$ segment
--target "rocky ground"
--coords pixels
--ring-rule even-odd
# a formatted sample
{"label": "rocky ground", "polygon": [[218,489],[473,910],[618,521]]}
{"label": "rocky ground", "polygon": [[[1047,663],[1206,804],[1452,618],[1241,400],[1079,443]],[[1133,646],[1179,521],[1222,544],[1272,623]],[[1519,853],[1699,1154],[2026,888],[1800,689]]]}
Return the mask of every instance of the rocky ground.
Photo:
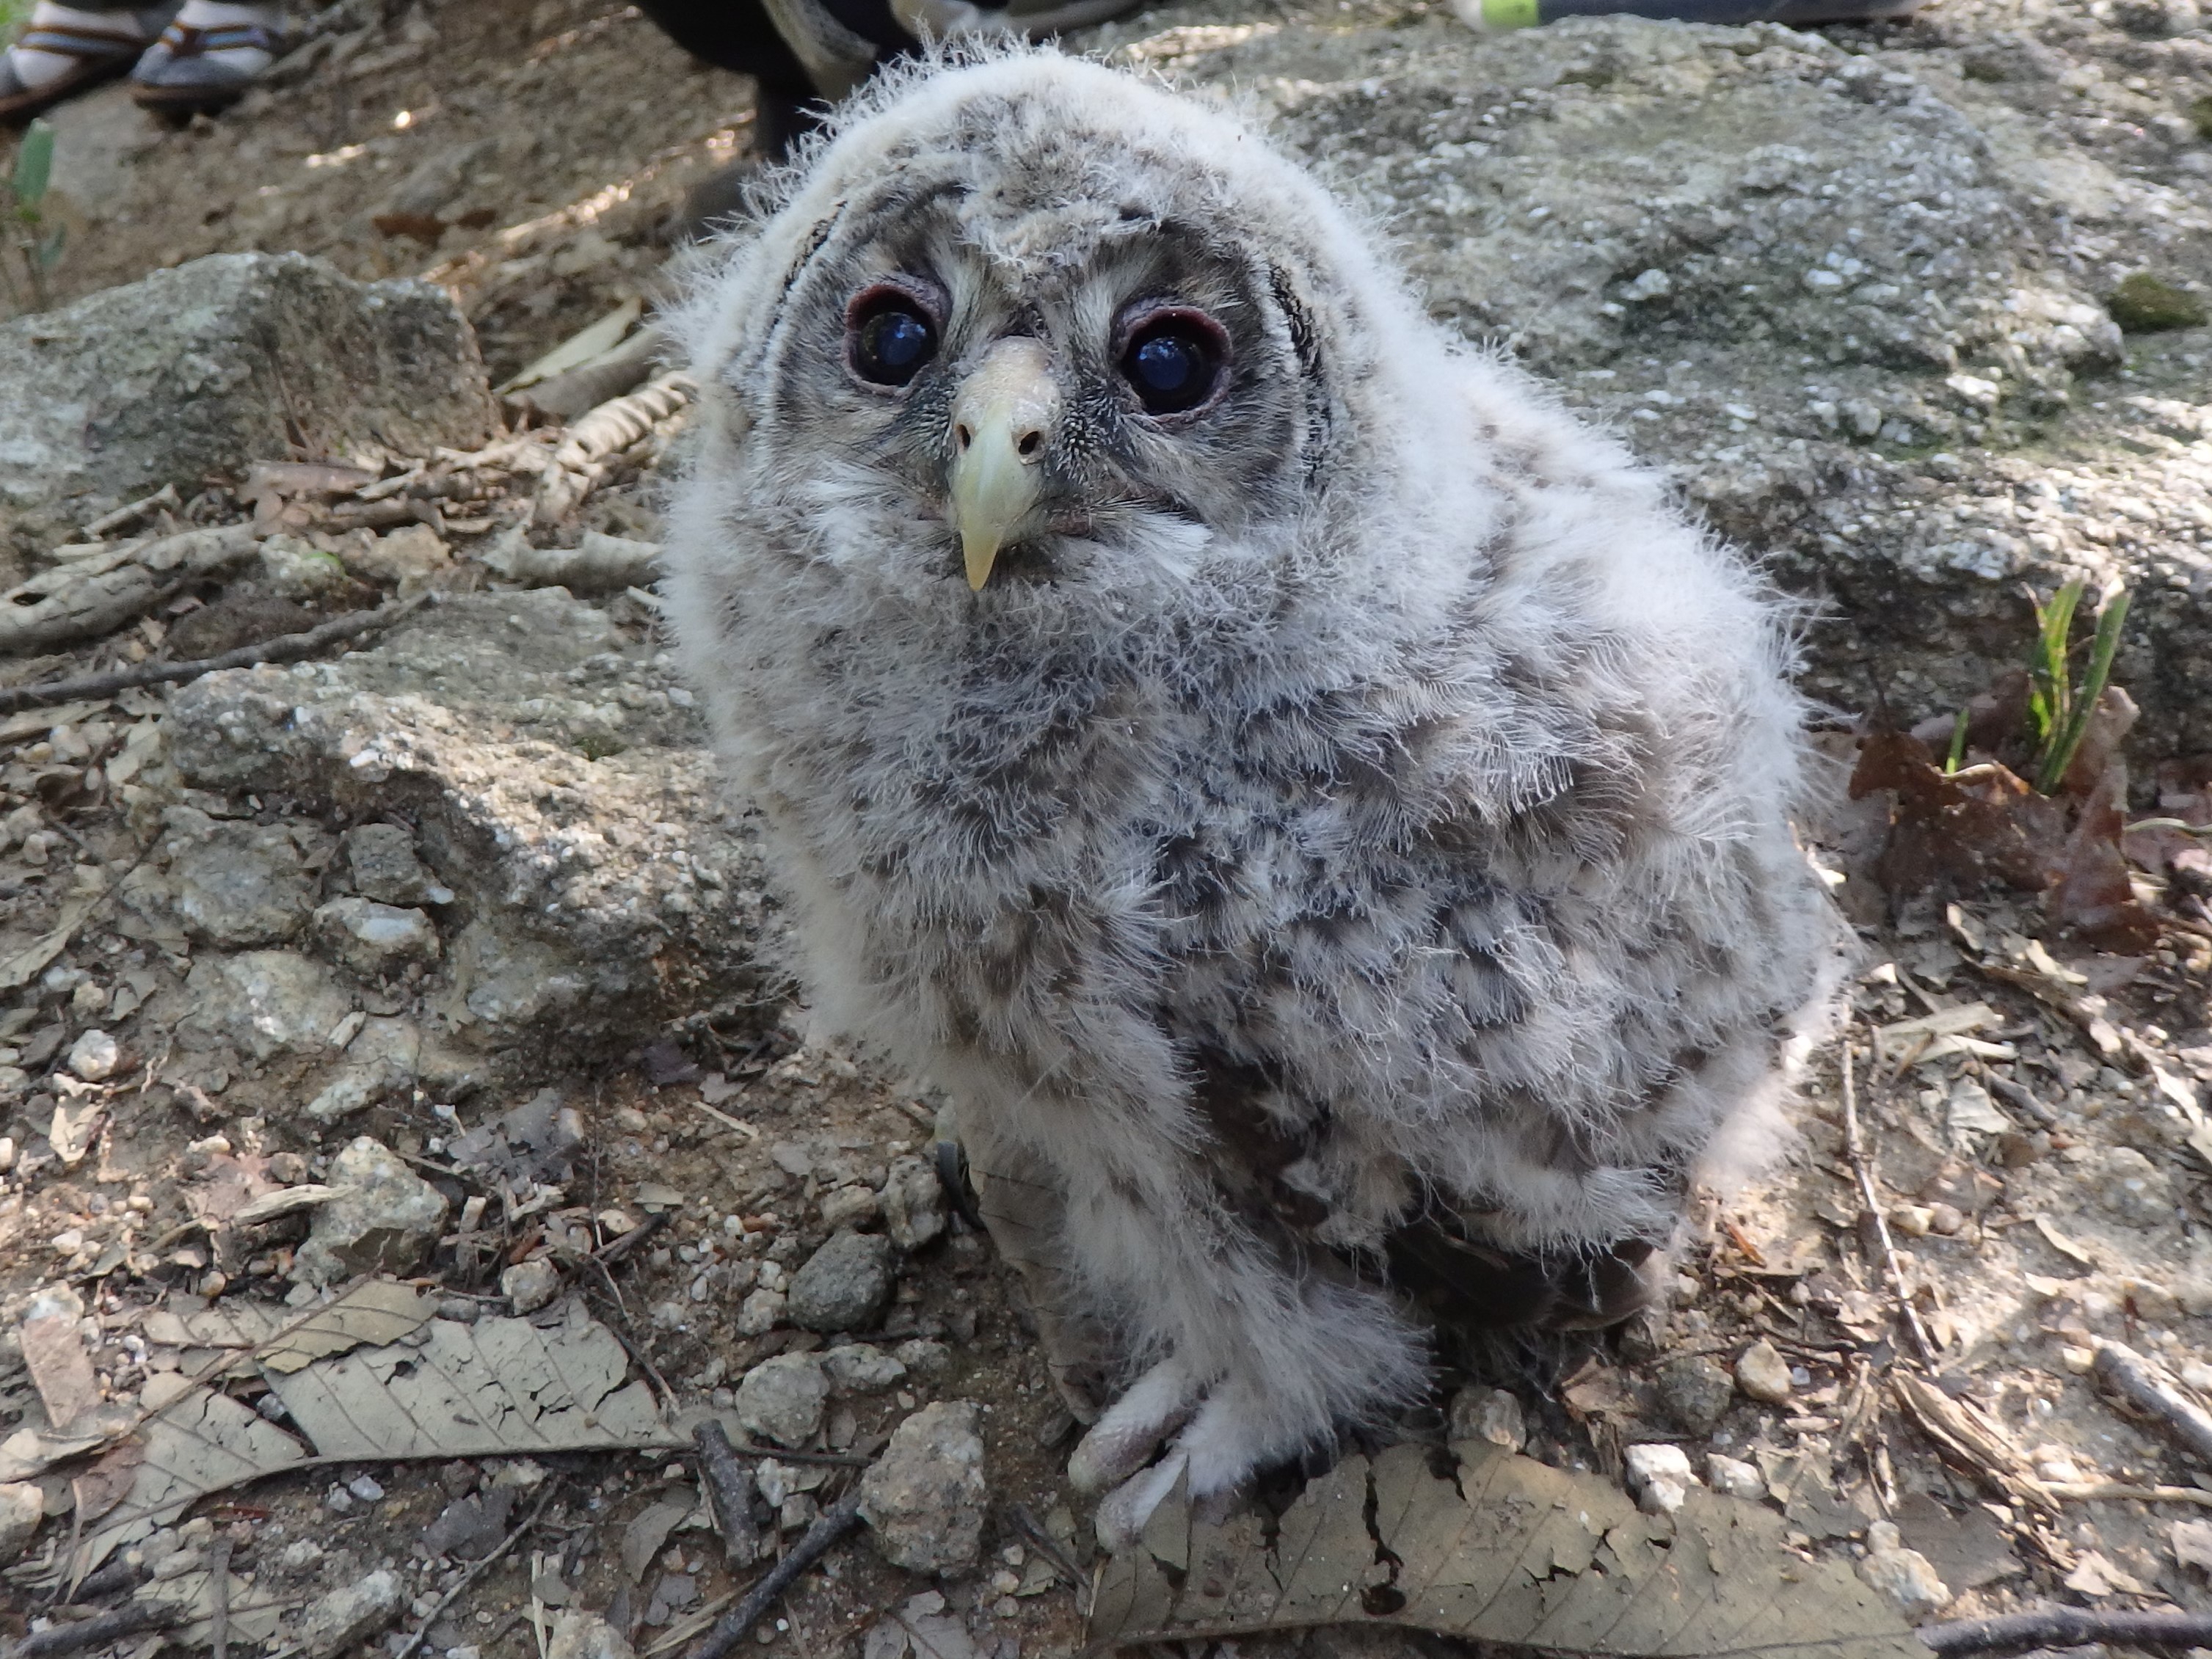
{"label": "rocky ground", "polygon": [[[590,1651],[669,1651],[874,1462],[869,1539],[839,1547],[757,1634],[804,1655],[1069,1651],[1094,1543],[1060,1468],[1073,1431],[988,1243],[948,1209],[933,1171],[934,1099],[817,1042],[761,956],[777,924],[743,817],[719,805],[690,701],[658,640],[649,581],[656,470],[683,424],[680,379],[601,443],[489,391],[582,326],[660,290],[665,215],[746,140],[744,83],[690,65],[628,9],[547,3],[331,8],[269,88],[218,121],[160,128],[112,89],[58,112],[57,308],[0,331],[1,697],[9,687],[213,653],[378,603],[424,602],[353,651],[0,713],[0,1527],[9,1636],[228,1562],[285,1650]],[[1198,0],[1131,18],[1085,42],[1245,100],[1374,215],[1445,314],[1517,353],[1677,477],[1688,498],[1826,610],[1808,633],[1808,684],[1839,710],[1940,714],[2025,651],[2023,588],[2076,572],[2130,583],[2136,604],[2117,675],[2143,706],[2136,770],[2185,802],[2206,778],[2212,446],[2203,309],[2212,277],[2212,40],[2189,1],[1936,5],[1915,22],[1805,34],[1596,21],[1484,40],[1438,6]],[[2141,872],[2160,941],[2119,957],[2064,935],[2027,900],[1887,895],[1872,880],[1879,826],[1843,805],[1812,827],[1864,939],[1854,992],[1855,1152],[1835,1054],[1816,1068],[1796,1145],[1748,1187],[1702,1198],[1668,1306],[1613,1339],[1445,1381],[1408,1436],[1485,1439],[1623,1478],[1662,1510],[1696,1480],[1778,1510],[1800,1549],[1851,1561],[1918,1619],[2037,1604],[2212,1607],[2212,1477],[2097,1383],[2099,1344],[2124,1341],[2191,1390],[2212,1390],[2207,919],[2183,871]],[[131,1466],[52,1461],[54,1435],[172,1405],[222,1347],[204,1318],[301,1316],[368,1271],[411,1277],[434,1299],[436,1341],[604,1326],[676,1431],[710,1412],[760,1445],[756,1553],[709,1530],[694,1469],[667,1446],[366,1457],[271,1474],[130,1529]],[[248,251],[305,251],[362,280],[427,272],[446,291],[361,289],[290,262],[222,262],[72,307],[162,265]],[[273,1370],[225,1383],[270,1424],[307,1432]],[[53,1583],[87,1538],[113,1537],[106,1596]],[[223,373],[266,351],[294,382]]]}

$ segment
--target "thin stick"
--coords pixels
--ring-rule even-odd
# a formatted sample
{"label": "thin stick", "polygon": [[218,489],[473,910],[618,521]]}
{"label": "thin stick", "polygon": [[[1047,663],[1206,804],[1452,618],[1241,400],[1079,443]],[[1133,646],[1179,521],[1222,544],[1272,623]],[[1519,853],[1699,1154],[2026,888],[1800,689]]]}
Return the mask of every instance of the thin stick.
{"label": "thin stick", "polygon": [[418,1629],[396,1653],[395,1659],[410,1659],[422,1648],[428,1632],[446,1611],[472,1583],[499,1561],[523,1538],[546,1509],[558,1489],[557,1482],[549,1487],[528,1515],[489,1554],[471,1565],[423,1618]]}
{"label": "thin stick", "polygon": [[2212,1418],[2166,1381],[2144,1358],[2123,1344],[2108,1340],[2099,1342],[2091,1370],[2095,1378],[2128,1405],[2155,1421],[2167,1434],[2201,1461],[2212,1464]]}
{"label": "thin stick", "polygon": [[751,1499],[757,1486],[754,1473],[739,1462],[726,1431],[718,1420],[709,1416],[697,1425],[693,1433],[700,1468],[728,1555],[741,1565],[750,1565],[761,1554],[761,1534],[751,1512]]}
{"label": "thin stick", "polygon": [[187,1610],[174,1602],[138,1601],[93,1618],[30,1633],[14,1650],[9,1659],[45,1659],[105,1644],[118,1638],[143,1631],[167,1628],[182,1621]]}
{"label": "thin stick", "polygon": [[2212,1614],[2198,1613],[2105,1611],[2051,1607],[2035,1612],[1947,1622],[1919,1627],[1915,1633],[1935,1653],[1944,1656],[2023,1650],[2034,1648],[2072,1648],[2091,1644],[2185,1649],[2212,1644]]}
{"label": "thin stick", "polygon": [[[799,1577],[859,1522],[861,1492],[858,1486],[818,1516],[788,1553],[685,1655],[685,1659],[726,1659],[756,1622]],[[397,1659],[410,1659],[410,1655],[402,1654]]]}
{"label": "thin stick", "polygon": [[212,1659],[228,1659],[229,1632],[229,1566],[234,1544],[227,1534],[214,1540],[210,1557],[210,1586],[211,1600],[210,1640]]}
{"label": "thin stick", "polygon": [[336,643],[391,626],[430,601],[434,595],[425,593],[399,603],[346,614],[304,632],[272,637],[209,659],[180,663],[146,664],[104,674],[0,689],[0,714],[82,699],[109,696],[125,690],[155,684],[185,683],[211,672],[305,658]]}
{"label": "thin stick", "polygon": [[2198,1488],[2166,1486],[2142,1486],[2114,1482],[2081,1482],[2077,1483],[2046,1483],[2045,1490],[2055,1498],[2080,1501],[2130,1501],[2188,1504],[2212,1509],[2212,1492]]}
{"label": "thin stick", "polygon": [[1892,1236],[1877,1194],[1859,1124],[1850,1042],[1847,1030],[1840,1047],[1840,1072],[1847,1157],[1866,1212],[1872,1218],[1882,1259],[1881,1264],[1890,1291],[1922,1359],[1933,1367],[1937,1362],[1937,1352],[1905,1290],[1905,1281]]}

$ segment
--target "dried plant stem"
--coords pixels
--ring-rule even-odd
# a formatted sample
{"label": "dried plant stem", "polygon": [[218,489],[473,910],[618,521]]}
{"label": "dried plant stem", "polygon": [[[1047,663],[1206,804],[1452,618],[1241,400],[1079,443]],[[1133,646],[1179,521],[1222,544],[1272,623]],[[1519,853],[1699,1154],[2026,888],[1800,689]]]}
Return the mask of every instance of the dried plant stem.
{"label": "dried plant stem", "polygon": [[1908,1295],[1892,1234],[1881,1206],[1859,1122],[1852,1054],[1848,1030],[1840,1046],[1840,1077],[1847,1157],[1866,1214],[1871,1218],[1881,1254],[1880,1267],[1921,1359],[1932,1366],[1937,1363],[1938,1352]]}
{"label": "dried plant stem", "polygon": [[860,1488],[857,1486],[816,1519],[793,1549],[688,1651],[684,1659],[726,1659],[758,1620],[797,1578],[860,1522]]}
{"label": "dried plant stem", "polygon": [[2051,1607],[2034,1612],[1950,1622],[1919,1627],[1915,1633],[1935,1653],[1944,1656],[2019,1651],[2036,1648],[2070,1648],[2093,1644],[2184,1649],[2212,1644],[2212,1614],[2196,1613],[2107,1611]]}
{"label": "dried plant stem", "polygon": [[146,664],[104,674],[0,689],[0,714],[84,699],[108,696],[134,687],[186,682],[212,672],[307,657],[328,646],[392,625],[429,601],[433,595],[422,594],[401,603],[346,614],[304,632],[272,637],[212,658],[181,663]]}
{"label": "dried plant stem", "polygon": [[2142,1356],[2123,1344],[2107,1340],[2098,1343],[2092,1370],[2096,1379],[2129,1407],[2156,1422],[2173,1439],[2203,1462],[2212,1463],[2212,1417],[2187,1398]]}
{"label": "dried plant stem", "polygon": [[512,1530],[491,1553],[471,1565],[463,1576],[424,1616],[414,1634],[397,1651],[393,1659],[410,1659],[422,1648],[428,1632],[443,1614],[471,1584],[505,1557],[536,1523],[558,1491],[558,1482],[550,1486],[522,1522]]}

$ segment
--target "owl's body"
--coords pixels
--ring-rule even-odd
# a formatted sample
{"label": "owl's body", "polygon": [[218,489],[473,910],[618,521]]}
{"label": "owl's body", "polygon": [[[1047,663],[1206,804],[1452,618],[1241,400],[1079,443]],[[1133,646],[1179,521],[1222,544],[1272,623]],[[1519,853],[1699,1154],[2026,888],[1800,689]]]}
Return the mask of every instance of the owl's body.
{"label": "owl's body", "polygon": [[[1756,577],[1668,508],[1658,483],[1509,366],[1469,351],[1425,319],[1350,217],[1304,174],[1219,113],[1095,65],[1024,53],[907,77],[850,114],[694,306],[694,342],[709,424],[672,517],[675,619],[737,784],[762,812],[816,1017],[934,1079],[955,1100],[995,1222],[1063,1347],[1103,1336],[1136,1383],[1078,1457],[1097,1481],[1126,1476],[1184,1419],[1173,1462],[1203,1493],[1421,1393],[1430,1316],[1600,1323],[1631,1310],[1698,1161],[1777,1095],[1833,942],[1826,901],[1788,830],[1800,758],[1784,632]],[[1017,404],[1021,473],[976,483],[968,445]],[[1195,407],[1163,407],[1158,385],[1193,363],[1213,370]]]}

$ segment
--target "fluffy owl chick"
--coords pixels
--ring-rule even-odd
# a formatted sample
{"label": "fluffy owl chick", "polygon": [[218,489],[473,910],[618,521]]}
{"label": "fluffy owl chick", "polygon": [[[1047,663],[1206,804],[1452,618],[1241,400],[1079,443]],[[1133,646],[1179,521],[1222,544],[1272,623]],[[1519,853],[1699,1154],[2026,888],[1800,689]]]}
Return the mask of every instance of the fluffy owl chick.
{"label": "fluffy owl chick", "polygon": [[1133,1504],[1182,1472],[1204,1494],[1420,1395],[1433,1322],[1604,1324],[1638,1306],[1699,1160],[1778,1094],[1832,944],[1826,902],[1786,825],[1801,759],[1778,609],[1747,566],[1687,524],[1614,441],[1579,427],[1527,377],[1431,324],[1352,216],[1294,164],[1215,109],[1093,64],[1023,52],[918,70],[862,97],[704,283],[690,314],[705,431],[672,509],[672,616],[729,768],[761,815],[816,1017],[935,1080],[955,1100],[997,1239],[1026,1274],[1065,1386],[1128,1385],[1077,1451],[1078,1477]]}

